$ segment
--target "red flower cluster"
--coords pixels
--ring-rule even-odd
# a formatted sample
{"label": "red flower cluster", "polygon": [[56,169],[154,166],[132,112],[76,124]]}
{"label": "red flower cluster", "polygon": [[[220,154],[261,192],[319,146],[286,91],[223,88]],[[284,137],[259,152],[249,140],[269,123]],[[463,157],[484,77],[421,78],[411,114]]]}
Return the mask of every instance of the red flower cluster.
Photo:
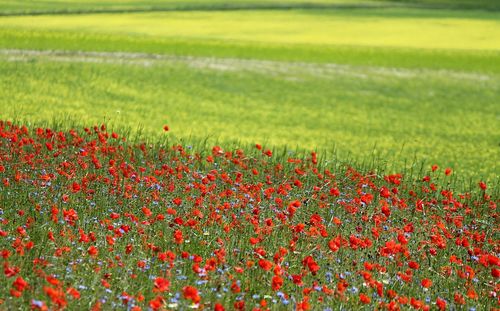
{"label": "red flower cluster", "polygon": [[168,146],[132,142],[103,126],[64,131],[47,128],[29,128],[0,121],[0,258],[4,275],[0,280],[0,309],[68,310],[77,309],[106,310],[110,309],[151,310],[195,308],[213,310],[303,310],[331,308],[395,310],[420,309],[500,308],[500,248],[498,221],[498,187],[485,181],[476,182],[471,189],[455,188],[450,182],[451,169],[440,170],[435,164],[421,177],[409,180],[403,173],[384,176],[337,164],[327,166],[315,152],[290,158],[256,143],[256,148],[229,150],[219,146],[195,152],[188,146]]}

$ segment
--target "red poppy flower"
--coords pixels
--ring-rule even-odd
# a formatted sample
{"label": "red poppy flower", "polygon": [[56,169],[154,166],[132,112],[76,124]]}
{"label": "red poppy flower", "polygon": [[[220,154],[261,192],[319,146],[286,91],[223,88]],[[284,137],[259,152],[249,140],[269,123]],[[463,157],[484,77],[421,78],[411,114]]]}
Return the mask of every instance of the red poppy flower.
{"label": "red poppy flower", "polygon": [[282,286],[283,284],[283,280],[280,276],[275,275],[272,279],[272,289],[275,291],[279,290]]}
{"label": "red poppy flower", "polygon": [[16,288],[18,292],[19,291],[21,292],[23,291],[28,287],[28,283],[21,277],[20,276],[15,279],[15,280],[12,284],[12,286]]}
{"label": "red poppy flower", "polygon": [[225,309],[222,304],[218,303],[217,302],[214,306],[214,311],[225,311]]}
{"label": "red poppy flower", "polygon": [[149,303],[149,307],[154,310],[158,310],[159,309],[163,306],[164,302],[164,300],[161,296],[157,296],[157,297],[150,301]]}
{"label": "red poppy flower", "polygon": [[169,280],[166,279],[161,277],[157,277],[154,282],[154,292],[161,292],[168,291],[169,289],[170,284]]}
{"label": "red poppy flower", "polygon": [[94,246],[90,246],[87,251],[90,256],[94,257],[98,255],[98,249]]}
{"label": "red poppy flower", "polygon": [[182,244],[184,240],[183,238],[183,234],[181,230],[175,230],[173,235],[174,237],[174,242],[177,244]]}
{"label": "red poppy flower", "polygon": [[196,288],[192,286],[187,286],[183,287],[183,296],[184,298],[192,300],[193,303],[198,303],[201,299]]}
{"label": "red poppy flower", "polygon": [[369,304],[371,301],[370,297],[369,297],[366,295],[362,293],[360,293],[359,296],[360,302],[364,304]]}
{"label": "red poppy flower", "polygon": [[273,264],[273,263],[269,261],[264,259],[260,259],[258,263],[260,267],[266,271],[270,270],[272,268]]}
{"label": "red poppy flower", "polygon": [[446,309],[447,304],[446,301],[440,298],[437,298],[436,301],[436,305],[440,311],[442,311],[446,310]]}
{"label": "red poppy flower", "polygon": [[432,285],[432,281],[430,279],[426,278],[421,281],[421,285],[425,288],[430,288]]}

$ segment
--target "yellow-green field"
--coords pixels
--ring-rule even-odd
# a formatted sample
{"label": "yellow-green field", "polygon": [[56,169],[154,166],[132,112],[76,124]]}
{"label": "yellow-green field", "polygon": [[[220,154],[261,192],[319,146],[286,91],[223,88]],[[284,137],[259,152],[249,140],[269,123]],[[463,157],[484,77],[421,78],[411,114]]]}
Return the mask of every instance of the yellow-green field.
{"label": "yellow-green field", "polygon": [[0,1],[0,265],[0,310],[127,310],[131,311],[200,310],[276,311],[389,310],[497,310],[500,274],[498,208],[500,201],[500,4],[498,0],[398,0],[376,1],[338,0],[88,0]]}
{"label": "yellow-green field", "polygon": [[16,14],[45,13],[93,11],[98,12],[108,10],[114,11],[131,10],[173,10],[192,9],[190,10],[203,9],[245,8],[252,7],[262,8],[283,6],[290,7],[312,6],[319,5],[380,5],[378,1],[368,0],[361,1],[343,0],[280,0],[276,1],[262,0],[233,0],[229,2],[222,0],[119,0],[105,0],[101,1],[95,0],[28,0],[24,1],[12,0],[4,0],[0,5],[1,13],[6,14]]}
{"label": "yellow-green field", "polygon": [[454,9],[499,10],[500,4],[493,0],[234,0],[230,1],[218,0],[107,0],[100,1],[91,0],[5,0],[0,3],[0,15],[42,14],[60,14],[90,12],[120,12],[143,11],[188,10],[227,10],[254,9],[279,9],[302,8],[334,8],[391,7],[439,9]]}
{"label": "yellow-green field", "polygon": [[389,9],[374,11],[370,9],[358,9],[349,11],[341,10],[243,11],[209,12],[173,12],[117,14],[37,16],[25,16],[5,17],[0,20],[0,27],[5,28],[68,31],[77,32],[81,35],[92,33],[112,35],[150,36],[159,38],[238,41],[250,42],[258,44],[278,43],[285,44],[332,45],[437,49],[488,50],[496,51],[500,49],[500,13],[483,13],[478,19],[452,12],[448,17],[441,12],[435,13],[415,10],[408,12],[403,9]]}
{"label": "yellow-green field", "polygon": [[[287,146],[293,149],[322,149],[360,162],[379,154],[394,170],[421,161],[453,167],[467,176],[497,177],[500,154],[500,108],[500,11],[409,8],[408,3],[372,2],[370,7],[340,8],[251,9],[218,11],[201,7],[193,11],[175,11],[175,3],[169,3],[174,10],[165,12],[123,12],[91,14],[22,15],[0,17],[1,114],[3,118],[16,118],[34,121],[49,121],[62,115],[94,122],[106,119],[118,126],[143,126],[147,132],[159,132],[165,122],[171,126],[171,135],[251,143],[265,141],[275,146]],[[104,11],[118,3],[60,2],[55,7],[65,10],[80,5]],[[137,8],[147,2],[122,3]],[[333,4],[315,0],[306,4]],[[345,1],[350,5],[366,5],[360,2]],[[239,2],[258,6],[262,2]],[[291,1],[271,4],[301,4]],[[221,4],[200,1],[193,4]]]}

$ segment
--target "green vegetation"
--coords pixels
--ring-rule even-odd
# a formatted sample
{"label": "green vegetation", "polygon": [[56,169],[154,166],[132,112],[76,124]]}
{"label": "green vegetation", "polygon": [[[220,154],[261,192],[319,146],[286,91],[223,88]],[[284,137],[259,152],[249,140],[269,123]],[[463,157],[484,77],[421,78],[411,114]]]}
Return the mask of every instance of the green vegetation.
{"label": "green vegetation", "polygon": [[326,46],[304,45],[263,44],[252,42],[241,42],[198,39],[166,38],[97,34],[87,34],[83,35],[76,32],[68,32],[4,29],[0,29],[0,47],[5,49],[50,50],[136,52],[186,56],[202,56],[224,58],[235,58],[319,63],[328,63],[405,68],[428,68],[475,72],[500,73],[499,52],[495,51],[433,50],[396,48],[341,46]]}
{"label": "green vegetation", "polygon": [[324,157],[313,152],[292,155],[273,152],[265,145],[237,147],[226,142],[220,146],[199,145],[202,150],[169,138],[169,132],[153,144],[149,135],[131,137],[104,125],[86,127],[84,131],[65,122],[54,128],[38,124],[9,123],[0,121],[0,186],[2,227],[0,233],[4,277],[0,278],[0,308],[8,310],[145,310],[250,310],[257,308],[267,311],[294,310],[300,311],[333,309],[370,310],[377,308],[439,310],[464,309],[487,309],[498,302],[490,286],[500,278],[497,216],[498,188],[495,184],[475,181],[461,192],[453,171],[426,165],[415,171],[403,170],[401,175],[368,170],[368,165],[353,168],[335,161],[326,163]]}
{"label": "green vegetation", "polygon": [[459,9],[472,9],[495,10],[500,10],[500,2],[493,0],[386,0],[388,1],[403,4],[432,7],[436,8]]}
{"label": "green vegetation", "polygon": [[87,1],[62,0],[54,1],[4,1],[0,4],[1,14],[8,15],[33,14],[60,14],[90,12],[127,12],[150,11],[191,10],[230,10],[253,9],[278,9],[301,8],[332,8],[357,7],[377,7],[389,5],[386,3],[371,0],[357,1],[347,0],[280,0],[276,1],[264,0],[235,0],[231,1],[219,0],[131,0],[124,1],[116,0],[97,1],[95,0]]}
{"label": "green vegetation", "polygon": [[322,310],[327,308],[353,310],[424,310],[486,310],[499,302],[492,289],[500,277],[498,210],[500,190],[500,2],[491,0],[413,0],[362,1],[348,0],[168,0],[84,1],[68,0],[10,1],[0,2],[0,258],[4,275],[0,280],[0,310],[165,310]]}
{"label": "green vegetation", "polygon": [[[246,143],[265,142],[294,149],[323,149],[360,162],[375,155],[383,157],[394,170],[421,160],[455,168],[468,176],[497,177],[500,149],[499,103],[500,95],[500,22],[500,12],[412,8],[405,7],[373,8],[215,11],[158,12],[70,15],[13,16],[0,18],[0,89],[2,118],[19,118],[31,121],[51,120],[65,114],[90,123],[109,119],[113,124],[136,127],[140,123],[148,133],[158,131],[168,123],[177,137],[210,137],[223,140],[238,140]],[[118,2],[74,2],[98,9],[115,6]],[[153,2],[119,2],[130,7],[153,5]],[[193,5],[218,5],[217,2],[197,1]],[[50,2],[61,10],[67,3]],[[285,3],[299,5],[300,0]],[[180,3],[164,2],[174,6]]]}
{"label": "green vegetation", "polygon": [[303,8],[354,8],[401,7],[405,8],[454,9],[500,10],[500,2],[493,0],[234,0],[230,1],[222,0],[106,0],[102,1],[92,0],[26,0],[22,1],[16,0],[5,0],[0,3],[0,15],[38,14],[61,14],[91,12],[124,12],[182,10],[230,10],[253,9],[271,9],[276,10],[280,9]]}
{"label": "green vegetation", "polygon": [[500,40],[491,38],[500,38],[500,13],[446,14],[442,12],[434,13],[426,10],[380,9],[360,9],[351,11],[323,10],[258,11],[202,12],[161,12],[149,13],[42,16],[27,16],[5,17],[0,20],[0,27],[4,28],[78,32],[81,37],[87,34],[96,34],[138,36],[193,40],[211,40],[245,42],[264,44],[296,44],[321,46],[336,45],[366,47],[393,47],[406,48],[480,50],[498,51],[500,47]]}
{"label": "green vegetation", "polygon": [[30,119],[50,120],[55,116],[66,114],[80,116],[92,122],[102,121],[104,117],[119,124],[143,124],[148,131],[161,131],[163,124],[169,124],[175,134],[182,137],[192,135],[200,137],[207,135],[249,143],[263,142],[294,147],[329,149],[335,146],[344,155],[349,152],[359,159],[369,156],[376,144],[378,152],[388,152],[388,161],[396,161],[399,167],[414,156],[461,170],[468,170],[485,175],[492,173],[497,164],[499,148],[498,143],[498,116],[499,76],[448,71],[395,69],[378,67],[335,66],[252,61],[197,58],[161,60],[134,57],[113,59],[113,55],[105,56],[64,54],[59,56],[41,55],[10,55],[5,55],[0,65],[3,74],[0,78],[2,103],[2,113],[6,116],[23,116]]}

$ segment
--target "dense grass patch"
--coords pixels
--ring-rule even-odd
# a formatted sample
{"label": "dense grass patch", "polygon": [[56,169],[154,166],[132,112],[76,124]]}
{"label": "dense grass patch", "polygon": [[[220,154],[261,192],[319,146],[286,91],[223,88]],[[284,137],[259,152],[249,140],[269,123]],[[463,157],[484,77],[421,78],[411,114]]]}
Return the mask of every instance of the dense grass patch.
{"label": "dense grass patch", "polygon": [[99,34],[164,38],[170,39],[232,41],[254,43],[265,45],[270,43],[286,45],[295,44],[322,46],[335,45],[366,47],[386,47],[438,49],[483,50],[497,51],[500,47],[500,41],[493,39],[500,37],[499,13],[455,13],[436,11],[399,9],[377,10],[363,10],[302,10],[280,11],[182,12],[117,14],[106,14],[67,16],[27,16],[5,17],[0,19],[0,28],[35,30],[71,31],[82,36],[86,34]]}
{"label": "dense grass patch", "polygon": [[140,52],[184,56],[199,56],[288,61],[299,62],[330,63],[404,68],[424,68],[493,73],[500,73],[500,55],[498,51],[442,50],[427,50],[402,48],[310,45],[302,45],[298,44],[288,45],[272,43],[242,42],[201,39],[145,37],[117,35],[54,31],[26,30],[3,28],[0,32],[0,47],[8,49],[90,51]]}
{"label": "dense grass patch", "polygon": [[249,61],[234,59],[185,58],[159,59],[135,56],[130,58],[112,54],[99,56],[71,54],[54,55],[50,53],[44,55],[6,54],[1,62],[0,91],[2,116],[12,118],[19,115],[32,120],[49,120],[62,115],[69,115],[94,122],[105,119],[117,124],[130,125],[143,124],[146,131],[153,132],[167,122],[177,136],[213,137],[225,140],[240,140],[247,143],[262,141],[278,146],[289,145],[292,149],[307,148],[331,151],[335,149],[346,157],[350,154],[359,161],[375,153],[383,157],[393,167],[404,167],[406,162],[413,162],[414,157],[441,165],[451,166],[469,176],[495,177],[498,171],[499,135],[497,100],[499,96],[499,76],[495,75],[433,70],[417,70],[356,66],[339,66]]}

